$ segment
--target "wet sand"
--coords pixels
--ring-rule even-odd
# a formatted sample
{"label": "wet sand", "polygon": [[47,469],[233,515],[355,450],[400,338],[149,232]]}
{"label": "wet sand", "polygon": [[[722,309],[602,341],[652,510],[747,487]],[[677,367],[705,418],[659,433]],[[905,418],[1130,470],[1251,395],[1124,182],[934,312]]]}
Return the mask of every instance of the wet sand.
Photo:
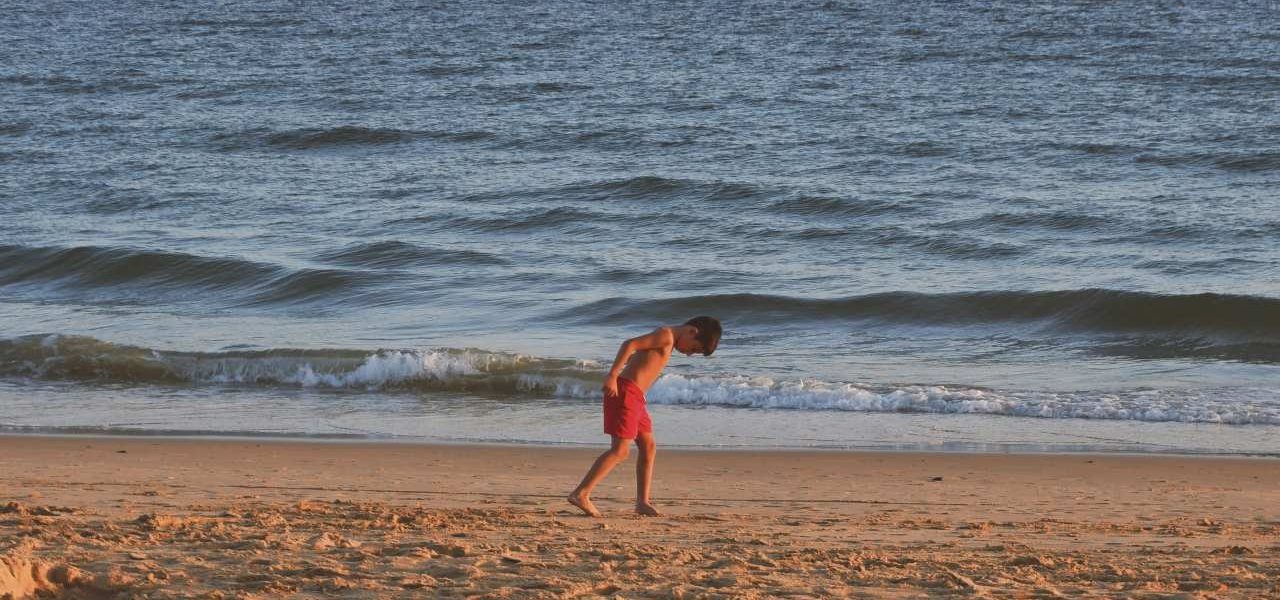
{"label": "wet sand", "polygon": [[1280,598],[1280,460],[1181,456],[956,454],[770,451],[659,451],[653,499],[665,515],[641,518],[633,513],[634,455],[598,487],[594,499],[605,518],[584,517],[563,500],[601,449],[143,438],[0,436],[0,597],[277,598],[331,596],[356,598],[425,597],[531,598],[1002,597]]}

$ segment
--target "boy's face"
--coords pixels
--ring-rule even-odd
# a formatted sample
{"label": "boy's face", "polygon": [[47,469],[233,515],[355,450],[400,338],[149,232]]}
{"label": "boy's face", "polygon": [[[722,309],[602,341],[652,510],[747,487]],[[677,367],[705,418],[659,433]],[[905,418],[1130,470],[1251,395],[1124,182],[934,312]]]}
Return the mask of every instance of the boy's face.
{"label": "boy's face", "polygon": [[703,354],[704,349],[701,343],[693,335],[679,337],[674,344],[676,350],[688,356],[696,354]]}

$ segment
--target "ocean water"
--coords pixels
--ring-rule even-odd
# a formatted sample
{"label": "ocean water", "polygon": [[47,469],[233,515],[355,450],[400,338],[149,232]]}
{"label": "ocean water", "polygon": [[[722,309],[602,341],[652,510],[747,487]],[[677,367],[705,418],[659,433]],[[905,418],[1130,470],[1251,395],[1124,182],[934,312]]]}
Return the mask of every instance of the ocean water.
{"label": "ocean water", "polygon": [[0,5],[0,431],[301,436],[568,444],[600,444],[599,381],[621,340],[704,313],[722,318],[727,331],[715,357],[676,358],[648,395],[660,443],[703,446],[1280,453],[1280,10],[1274,2],[699,2],[628,4],[558,0],[517,3],[49,2]]}

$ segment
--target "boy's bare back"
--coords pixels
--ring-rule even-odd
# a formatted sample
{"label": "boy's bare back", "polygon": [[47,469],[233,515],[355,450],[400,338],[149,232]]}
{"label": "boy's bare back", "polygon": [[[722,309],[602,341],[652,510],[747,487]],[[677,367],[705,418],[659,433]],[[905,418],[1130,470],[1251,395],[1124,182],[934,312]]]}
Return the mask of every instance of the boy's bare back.
{"label": "boy's bare back", "polygon": [[669,361],[675,346],[676,337],[672,327],[663,326],[656,329],[651,333],[638,339],[651,338],[658,346],[645,349],[636,350],[629,358],[620,376],[630,380],[647,392]]}

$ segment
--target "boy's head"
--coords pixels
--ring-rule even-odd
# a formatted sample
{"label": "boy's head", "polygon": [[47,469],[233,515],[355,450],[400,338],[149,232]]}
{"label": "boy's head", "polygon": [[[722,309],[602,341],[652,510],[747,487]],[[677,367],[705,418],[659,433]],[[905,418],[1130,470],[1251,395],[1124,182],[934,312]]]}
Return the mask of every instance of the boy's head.
{"label": "boy's head", "polygon": [[679,350],[687,354],[701,353],[705,356],[710,356],[716,349],[722,333],[721,323],[717,319],[707,316],[698,316],[687,321],[684,325],[693,327],[697,330],[690,340],[684,342]]}

